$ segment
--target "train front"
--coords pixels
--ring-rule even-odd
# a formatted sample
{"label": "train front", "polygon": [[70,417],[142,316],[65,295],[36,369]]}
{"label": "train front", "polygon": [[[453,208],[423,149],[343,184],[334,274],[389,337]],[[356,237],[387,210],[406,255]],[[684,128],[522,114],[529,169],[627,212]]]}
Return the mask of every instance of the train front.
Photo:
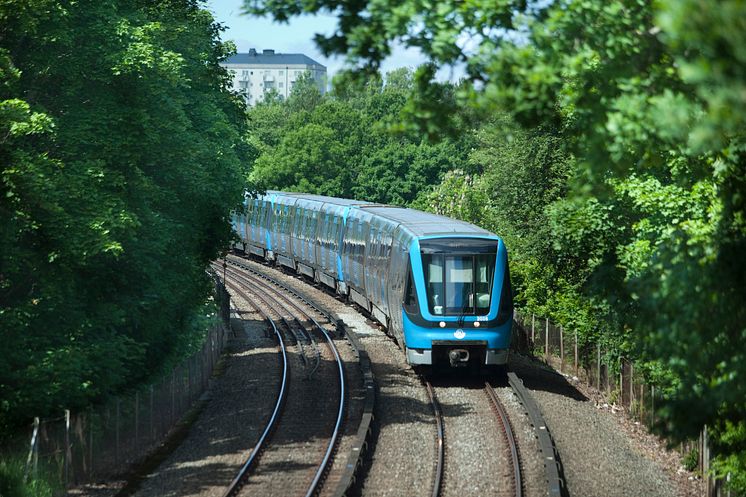
{"label": "train front", "polygon": [[460,367],[470,365],[476,366],[485,365],[499,366],[507,364],[511,334],[513,306],[506,246],[499,237],[430,237],[413,240],[410,250],[410,271],[404,295],[403,332],[409,364]]}

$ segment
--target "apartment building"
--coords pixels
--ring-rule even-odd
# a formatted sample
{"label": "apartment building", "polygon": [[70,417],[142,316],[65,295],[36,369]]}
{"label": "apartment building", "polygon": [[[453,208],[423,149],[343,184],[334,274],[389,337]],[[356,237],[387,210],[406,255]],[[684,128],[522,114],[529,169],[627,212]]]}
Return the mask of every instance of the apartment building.
{"label": "apartment building", "polygon": [[295,81],[304,73],[308,71],[313,78],[322,94],[326,93],[327,78],[326,67],[303,54],[283,54],[267,48],[260,53],[251,48],[248,53],[237,53],[220,64],[229,70],[233,78],[233,88],[245,97],[249,105],[254,105],[263,99],[265,94],[274,89],[282,98],[287,98],[290,94]]}

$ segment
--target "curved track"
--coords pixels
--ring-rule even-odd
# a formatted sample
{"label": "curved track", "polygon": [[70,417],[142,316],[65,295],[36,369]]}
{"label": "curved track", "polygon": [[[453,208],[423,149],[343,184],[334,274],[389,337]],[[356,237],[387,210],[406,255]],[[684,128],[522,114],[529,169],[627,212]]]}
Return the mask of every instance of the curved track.
{"label": "curved track", "polygon": [[445,448],[445,438],[443,417],[437,397],[433,388],[430,382],[423,379],[432,406],[436,424],[436,465],[433,486],[432,497],[439,497],[441,493],[444,474]]}
{"label": "curved track", "polygon": [[548,493],[549,497],[566,497],[568,493],[558,452],[541,413],[535,401],[523,384],[522,380],[513,372],[508,372],[508,381],[512,389],[525,409],[536,432],[544,466]]}
{"label": "curved track", "polygon": [[[547,494],[551,497],[568,495],[564,480],[558,454],[541,414],[532,397],[519,378],[513,373],[508,373],[508,382],[513,392],[523,406],[536,433],[546,476]],[[510,466],[510,480],[510,494],[522,497],[525,491],[519,452],[508,416],[493,387],[487,381],[483,387],[498,422],[504,443],[507,461]],[[421,378],[430,398],[436,425],[436,439],[435,472],[431,497],[438,497],[443,494],[446,470],[445,420],[437,398],[435,389],[426,379]],[[289,292],[313,309],[336,327],[340,335],[345,334],[342,324],[338,319],[319,307],[298,291],[291,288],[269,276],[263,271],[258,271],[246,264],[239,257],[229,257],[227,262],[255,276],[252,281],[264,290],[275,292],[280,288],[285,292]],[[368,419],[361,423],[360,431],[356,448],[358,459],[367,443],[366,437],[371,417],[368,413]],[[366,387],[370,404],[367,413],[372,412],[372,400],[374,388],[371,375],[366,373]],[[350,483],[341,482],[334,495],[342,496]],[[351,482],[356,464],[348,464]],[[258,278],[264,280],[264,284],[257,282]],[[306,318],[313,318],[306,313]],[[351,340],[355,335],[350,335]]]}
{"label": "curved track", "polygon": [[343,468],[337,485],[331,494],[337,497],[343,497],[355,483],[364,457],[367,452],[371,435],[374,408],[376,397],[376,388],[369,357],[364,347],[354,333],[346,333],[344,324],[337,315],[323,308],[302,292],[255,268],[258,263],[248,264],[245,258],[237,256],[229,256],[224,260],[233,266],[251,274],[283,292],[291,295],[319,315],[321,320],[326,322],[335,327],[339,336],[345,336],[349,342],[359,362],[362,375],[362,407],[356,433],[352,441],[347,461]]}
{"label": "curved track", "polygon": [[250,471],[262,450],[270,434],[275,428],[283,405],[287,394],[288,368],[287,352],[284,340],[275,323],[260,307],[253,304],[248,296],[236,285],[226,281],[226,286],[230,287],[264,317],[264,318],[271,326],[277,338],[280,351],[282,370],[280,387],[276,403],[272,413],[262,434],[245,462],[234,479],[230,484],[224,495],[225,497],[235,495],[240,489],[245,477]]}
{"label": "curved track", "polygon": [[[316,343],[312,336],[315,331],[322,335],[329,350],[333,356],[338,384],[338,398],[333,429],[326,442],[323,456],[317,465],[310,483],[304,493],[308,497],[315,495],[319,492],[331,462],[334,450],[337,443],[345,412],[346,385],[343,362],[331,336],[316,320],[298,306],[286,295],[255,277],[230,268],[225,274],[234,281],[229,286],[235,290],[242,286],[255,289],[253,293],[270,311],[261,314],[277,313],[284,324],[287,331],[292,333],[298,344],[303,343],[301,334],[293,333],[293,321],[299,324],[312,346],[316,348]],[[261,450],[254,448],[239,472],[225,492],[225,496],[236,496],[261,464],[257,455],[261,453],[262,447],[271,446],[273,437],[269,435],[276,424],[276,416],[274,424],[264,431],[269,436],[263,437]],[[320,360],[313,365],[309,374],[307,362],[303,360],[307,378],[317,370]],[[252,300],[244,292],[244,298],[248,301]],[[282,418],[284,414],[278,410],[277,414]],[[295,315],[290,320],[286,315]]]}
{"label": "curved track", "polygon": [[510,421],[504,407],[492,386],[487,381],[485,384],[485,391],[489,399],[495,413],[499,420],[500,427],[509,452],[509,460],[512,467],[512,483],[515,497],[522,497],[523,483],[519,456],[516,442],[511,425]]}

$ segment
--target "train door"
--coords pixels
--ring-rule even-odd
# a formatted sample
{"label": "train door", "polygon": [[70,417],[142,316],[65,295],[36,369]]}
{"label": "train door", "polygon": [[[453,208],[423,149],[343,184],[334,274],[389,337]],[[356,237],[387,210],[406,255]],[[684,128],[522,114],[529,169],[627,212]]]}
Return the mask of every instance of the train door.
{"label": "train door", "polygon": [[412,238],[400,225],[393,233],[389,268],[387,282],[388,287],[387,290],[389,307],[390,325],[389,331],[397,340],[401,348],[405,347],[403,332],[402,309],[404,298],[404,292],[409,265],[409,248]]}

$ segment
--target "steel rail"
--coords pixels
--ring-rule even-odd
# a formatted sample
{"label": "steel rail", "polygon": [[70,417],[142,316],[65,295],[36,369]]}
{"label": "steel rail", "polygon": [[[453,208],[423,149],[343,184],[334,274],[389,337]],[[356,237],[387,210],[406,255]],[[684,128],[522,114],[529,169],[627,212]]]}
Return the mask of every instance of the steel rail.
{"label": "steel rail", "polygon": [[[334,355],[339,376],[340,394],[336,421],[334,429],[322,461],[306,494],[306,497],[312,497],[319,489],[319,485],[323,478],[331,461],[333,451],[338,441],[344,417],[346,387],[344,369],[343,363],[333,339],[326,329],[312,316],[293,304],[288,298],[275,290],[283,298],[308,318],[314,325],[324,336],[330,349]],[[245,280],[252,278],[244,275]]]}
{"label": "steel rail", "polygon": [[[299,313],[309,317],[303,310],[290,300],[284,298],[280,292],[265,283],[259,281],[252,277],[230,268],[229,273],[245,281],[250,285],[265,289],[285,300],[285,302]],[[315,362],[311,371],[306,373],[307,380],[311,378],[320,365],[321,360],[321,356],[318,344],[313,336],[306,330],[304,325],[293,315],[293,321],[297,323],[304,335],[313,346],[315,351]],[[295,337],[301,351],[301,357],[305,363],[305,348],[295,332],[284,317],[282,319]],[[292,316],[292,313],[287,305],[270,296],[279,306]]]}
{"label": "steel rail", "polygon": [[524,385],[521,379],[513,372],[508,372],[508,378],[509,384],[528,414],[530,420],[536,431],[540,449],[542,454],[549,497],[566,497],[568,493],[558,452],[547,426],[536,403]]}
{"label": "steel rail", "polygon": [[512,477],[516,497],[522,497],[522,477],[517,446],[510,422],[506,412],[493,387],[487,382],[485,382],[485,390],[492,405],[500,421],[501,430],[508,444],[510,454],[511,464],[513,468]]}
{"label": "steel rail", "polygon": [[251,267],[240,257],[226,257],[226,261],[258,276],[281,288],[285,291],[293,295],[309,307],[313,309],[336,327],[339,336],[346,336],[359,358],[363,376],[363,384],[365,392],[365,398],[362,417],[350,454],[355,458],[355,463],[346,466],[341,479],[333,495],[337,497],[343,497],[354,482],[356,473],[362,462],[362,458],[368,447],[367,441],[371,431],[375,401],[375,381],[367,351],[354,333],[345,333],[343,321],[335,314],[323,308],[303,293]]}
{"label": "steel rail", "polygon": [[445,449],[444,438],[445,440],[444,426],[442,412],[434,390],[430,382],[423,378],[422,380],[425,384],[431,402],[436,423],[437,440],[436,451],[436,468],[433,486],[432,497],[439,497],[441,493],[444,473]]}
{"label": "steel rail", "polygon": [[277,338],[280,348],[282,360],[282,375],[280,388],[273,412],[262,434],[236,476],[232,481],[223,496],[228,497],[235,495],[239,491],[242,486],[246,476],[256,460],[271,432],[275,429],[280,412],[285,402],[287,391],[288,369],[288,365],[286,349],[284,341],[274,321],[259,306],[255,305],[247,295],[236,285],[227,281],[226,285],[230,286],[233,290],[245,300],[267,320],[272,327]]}

